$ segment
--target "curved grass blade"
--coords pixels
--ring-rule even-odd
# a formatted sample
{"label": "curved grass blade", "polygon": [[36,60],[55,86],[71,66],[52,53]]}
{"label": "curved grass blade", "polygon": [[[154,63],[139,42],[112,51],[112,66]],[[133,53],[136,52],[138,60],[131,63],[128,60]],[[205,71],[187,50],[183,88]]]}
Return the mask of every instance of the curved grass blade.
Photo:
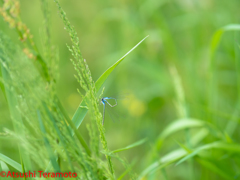
{"label": "curved grass blade", "polygon": [[22,168],[21,164],[20,164],[8,157],[0,153],[0,160],[11,166],[20,172],[22,172]]}
{"label": "curved grass blade", "polygon": [[147,176],[148,174],[160,169],[161,169],[170,164],[171,164],[187,154],[187,152],[185,150],[181,149],[177,149],[162,157],[160,160],[156,161],[149,166],[144,170],[143,170],[141,174],[139,175],[138,180],[140,180]]}
{"label": "curved grass blade", "polygon": [[95,84],[97,91],[99,90],[108,77],[111,73],[124,58],[129,54],[144,41],[148,36],[147,36],[144,38],[129,51],[121,58],[114,64],[105,71],[96,82]]}
{"label": "curved grass blade", "polygon": [[178,131],[183,130],[187,128],[190,128],[201,127],[205,125],[205,122],[197,119],[189,118],[185,118],[177,120],[172,123],[160,134],[156,143],[156,148],[159,150],[165,138]]}
{"label": "curved grass blade", "polygon": [[115,153],[127,150],[135,147],[141,145],[146,142],[147,139],[145,138],[143,139],[138,141],[130,145],[125,147],[125,148],[118,149],[110,152],[111,153]]}
{"label": "curved grass blade", "polygon": [[[9,170],[8,166],[6,165],[7,164],[2,161],[0,161],[0,172],[3,171],[5,171],[7,173]],[[1,180],[7,180],[5,179],[12,180],[14,179],[11,177],[1,177]]]}
{"label": "curved grass blade", "polygon": [[211,42],[210,49],[211,57],[210,55],[211,59],[212,59],[218,46],[219,46],[222,36],[225,33],[223,32],[232,31],[240,31],[240,24],[232,24],[225,26],[216,31],[213,36]]}
{"label": "curved grass blade", "polygon": [[234,44],[235,60],[236,69],[237,79],[237,86],[238,102],[232,113],[232,115],[229,122],[228,123],[226,127],[226,132],[231,136],[236,130],[238,126],[238,122],[237,118],[238,118],[237,114],[239,111],[240,105],[239,101],[240,103],[240,43],[239,45],[240,39],[240,34],[239,32],[235,32],[235,40]]}
{"label": "curved grass blade", "polygon": [[[211,41],[210,48],[210,59],[208,63],[208,69],[210,69],[206,72],[209,72],[208,84],[209,88],[208,93],[208,103],[209,108],[217,109],[216,108],[216,94],[215,87],[217,87],[216,81],[217,82],[215,75],[215,70],[214,68],[216,67],[215,63],[215,59],[214,57],[216,53],[216,51],[220,43],[222,37],[225,32],[230,31],[240,31],[240,24],[230,24],[228,25],[223,27],[216,31],[213,36]],[[213,117],[209,117],[209,119],[214,119]]]}
{"label": "curved grass blade", "polygon": [[178,165],[190,158],[194,157],[196,155],[200,152],[204,150],[212,149],[212,148],[224,150],[232,152],[240,152],[240,146],[237,144],[232,144],[221,142],[216,142],[208,144],[207,144],[200,147],[195,150],[186,156],[176,163],[176,165]]}
{"label": "curved grass blade", "polygon": [[[145,169],[146,170],[143,170],[139,177],[139,179],[148,175],[149,174],[161,169],[177,161],[181,158],[186,156],[188,153],[188,148],[187,150],[183,148],[184,149],[178,149],[173,151],[162,157],[161,158],[160,160],[156,161]],[[195,145],[199,143],[201,140],[207,136],[209,132],[205,129],[207,128],[202,128],[201,130],[194,135],[191,139],[191,144]]]}
{"label": "curved grass blade", "polygon": [[187,118],[182,118],[184,119],[180,119],[176,121],[175,121],[168,126],[160,135],[161,138],[165,138],[170,135],[180,130],[183,130],[187,128],[201,127],[202,126],[206,123],[205,122],[197,119]]}
{"label": "curved grass blade", "polygon": [[[122,62],[124,58],[138,46],[149,36],[147,36],[143,39],[129,51],[121,58],[114,64],[105,71],[99,78],[96,82],[95,85],[97,91],[99,91],[101,87],[111,73],[117,66],[120,62]],[[75,113],[72,119],[72,120],[77,128],[80,126],[84,118],[88,111],[88,109],[86,107],[86,95],[85,97],[82,101]]]}

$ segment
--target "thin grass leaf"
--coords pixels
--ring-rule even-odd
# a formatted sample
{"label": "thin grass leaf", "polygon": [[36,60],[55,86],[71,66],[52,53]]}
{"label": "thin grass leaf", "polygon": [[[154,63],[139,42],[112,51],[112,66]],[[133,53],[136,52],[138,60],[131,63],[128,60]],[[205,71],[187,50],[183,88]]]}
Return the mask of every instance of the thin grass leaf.
{"label": "thin grass leaf", "polygon": [[140,180],[148,175],[148,174],[165,167],[165,166],[169,165],[173,163],[179,159],[187,154],[188,153],[184,150],[182,149],[179,149],[175,150],[162,157],[162,158],[157,161],[156,161],[150,165],[144,170],[143,170],[141,174],[139,175],[138,180]]}
{"label": "thin grass leaf", "polygon": [[[5,87],[4,89],[4,85],[0,80],[0,87],[6,99]],[[0,78],[2,78],[2,74],[1,69],[0,67]],[[0,55],[1,53],[1,48],[0,50]]]}
{"label": "thin grass leaf", "polygon": [[[46,136],[43,136],[44,142],[46,148],[51,162],[55,172],[60,172],[60,168],[58,164],[57,163],[56,159],[57,159],[52,150],[49,142]],[[40,128],[43,134],[46,134],[46,131],[43,123],[41,117],[40,111],[38,109],[37,113],[39,122]],[[56,178],[59,179],[64,180],[62,179],[64,178],[58,177],[60,178]]]}
{"label": "thin grass leaf", "polygon": [[[125,59],[126,56],[130,53],[145,40],[148,36],[147,36],[143,39],[129,51],[121,58],[114,64],[105,71],[99,78],[96,82],[95,85],[97,93],[98,92],[103,84],[111,73],[117,66],[121,62]],[[78,108],[74,114],[72,120],[77,128],[81,125],[82,122],[88,111],[88,109],[84,107],[86,107],[87,106],[85,100],[86,102],[86,96],[85,96]]]}
{"label": "thin grass leaf", "polygon": [[122,178],[128,173],[130,175],[130,179],[136,179],[136,175],[135,175],[131,172],[132,168],[136,161],[135,159],[131,164],[128,164],[124,159],[120,158],[118,154],[114,154],[110,152],[102,151],[100,152],[106,155],[110,156],[117,159],[118,161],[122,163],[122,164],[125,168],[126,169],[119,178],[121,179]]}
{"label": "thin grass leaf", "polygon": [[[25,169],[23,160],[21,156],[21,153],[20,155],[20,159],[22,168],[22,171],[25,175]],[[24,180],[26,180],[26,177],[24,175]]]}
{"label": "thin grass leaf", "polygon": [[195,150],[186,156],[176,163],[176,166],[180,164],[188,159],[189,159],[193,157],[199,153],[200,152],[204,150],[207,150],[215,148],[215,149],[219,149],[228,151],[232,153],[233,152],[240,152],[240,145],[236,144],[231,144],[223,142],[212,142],[214,143],[207,144],[200,147]]}
{"label": "thin grass leaf", "polygon": [[91,155],[91,151],[88,146],[84,139],[80,133],[77,129],[73,122],[69,117],[66,112],[59,100],[57,100],[58,106],[63,114],[65,118],[65,119],[70,126],[71,128],[71,132],[73,136],[75,134],[77,138],[85,150],[90,157]]}
{"label": "thin grass leaf", "polygon": [[[216,91],[215,87],[217,87],[217,80],[215,76],[215,70],[214,68],[216,67],[215,63],[215,59],[214,57],[216,53],[216,51],[219,45],[221,40],[224,33],[230,31],[240,31],[240,24],[231,24],[221,28],[215,32],[212,38],[210,46],[210,59],[208,63],[208,75],[209,73],[208,84],[209,88],[208,95],[208,103],[209,108],[217,109],[216,108],[217,104],[216,97]],[[216,119],[212,116],[211,116],[208,118],[212,120],[212,121]]]}
{"label": "thin grass leaf", "polygon": [[238,116],[240,105],[240,43],[240,32],[235,32],[234,44],[235,60],[236,67],[237,79],[237,85],[238,101],[235,108],[234,109],[232,113],[231,119],[227,125],[226,130],[227,131],[229,135],[231,135],[235,132],[237,127],[238,127]]}
{"label": "thin grass leaf", "polygon": [[209,135],[209,130],[205,128],[200,129],[193,137],[192,135],[190,140],[192,145],[195,146],[205,138]]}
{"label": "thin grass leaf", "polygon": [[46,112],[47,112],[49,118],[54,126],[55,130],[57,133],[61,143],[63,146],[64,150],[66,153],[67,158],[69,166],[70,166],[72,172],[75,172],[74,169],[73,165],[69,156],[67,152],[66,142],[64,140],[58,127],[57,124],[56,124],[54,119],[51,113],[46,105],[47,104],[43,104],[44,107]]}
{"label": "thin grass leaf", "polygon": [[[0,172],[3,171],[7,172],[5,173],[7,174],[9,170],[8,166],[7,165],[7,164],[2,161],[0,161]],[[13,178],[11,177],[1,177],[1,180],[8,180],[6,179],[10,180],[8,179],[13,180]]]}
{"label": "thin grass leaf", "polygon": [[216,31],[213,36],[211,42],[210,49],[211,57],[210,55],[211,59],[212,59],[214,55],[216,50],[219,45],[223,34],[228,31],[240,31],[240,24],[230,24],[228,25],[223,27]]}
{"label": "thin grass leaf", "polygon": [[[178,131],[183,130],[189,128],[203,127],[205,124],[205,122],[197,119],[189,118],[185,118],[177,120],[172,123],[167,127],[165,129],[159,136],[155,144],[155,150],[158,151],[159,151],[162,146],[163,143],[167,137]],[[192,144],[192,142],[190,139],[189,142],[190,140]],[[206,133],[202,132],[204,133],[203,135]]]}
{"label": "thin grass leaf", "polygon": [[[184,149],[178,149],[171,152],[164,156],[158,161],[155,162],[149,166],[144,170],[142,172],[139,177],[139,179],[140,179],[145,176],[156,171],[161,169],[175,162],[181,158],[187,155],[189,151],[188,147],[187,149],[183,148]],[[206,128],[202,128],[201,130],[197,132],[194,136],[191,137],[191,143],[194,145],[198,144],[199,142],[209,134],[209,131],[206,130]]]}
{"label": "thin grass leaf", "polygon": [[21,164],[20,164],[8,157],[0,153],[0,160],[11,166],[20,172],[22,172],[22,169]]}
{"label": "thin grass leaf", "polygon": [[205,122],[197,119],[189,118],[185,118],[177,120],[172,123],[166,128],[165,129],[160,135],[159,138],[163,139],[178,131],[183,130],[187,128],[190,128],[201,127],[205,125]]}
{"label": "thin grass leaf", "polygon": [[119,180],[120,180],[126,176],[127,174],[131,169],[131,167],[127,169],[116,179]]}
{"label": "thin grass leaf", "polygon": [[176,141],[179,146],[183,148],[181,149],[184,149],[186,152],[191,153],[192,151],[185,145],[177,141]]}
{"label": "thin grass leaf", "polygon": [[125,177],[128,172],[129,174],[129,170],[130,172],[133,166],[134,166],[135,162],[131,163],[131,165],[118,177],[117,180],[120,180]]}
{"label": "thin grass leaf", "polygon": [[105,71],[96,82],[96,85],[95,83],[97,91],[99,91],[99,90],[108,77],[111,73],[117,66],[117,65],[124,60],[122,59],[126,59],[124,58],[129,54],[144,41],[148,36],[147,36],[144,38],[138,43],[129,51],[121,58],[114,64]]}
{"label": "thin grass leaf", "polygon": [[115,153],[127,150],[135,147],[141,145],[146,142],[147,139],[145,138],[143,139],[138,141],[132,144],[127,146],[124,148],[119,149],[109,152],[111,153]]}

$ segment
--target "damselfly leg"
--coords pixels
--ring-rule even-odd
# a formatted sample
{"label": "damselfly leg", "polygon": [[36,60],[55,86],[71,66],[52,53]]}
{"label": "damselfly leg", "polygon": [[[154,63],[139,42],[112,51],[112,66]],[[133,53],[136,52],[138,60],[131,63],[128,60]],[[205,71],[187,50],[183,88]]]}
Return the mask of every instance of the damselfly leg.
{"label": "damselfly leg", "polygon": [[[117,105],[117,99],[116,98],[108,97],[104,97],[101,99],[101,103],[103,104],[103,119],[102,124],[104,124],[105,113],[105,109],[107,104],[111,107],[113,107]],[[115,104],[111,104],[108,100],[110,100],[111,99],[115,101]]]}

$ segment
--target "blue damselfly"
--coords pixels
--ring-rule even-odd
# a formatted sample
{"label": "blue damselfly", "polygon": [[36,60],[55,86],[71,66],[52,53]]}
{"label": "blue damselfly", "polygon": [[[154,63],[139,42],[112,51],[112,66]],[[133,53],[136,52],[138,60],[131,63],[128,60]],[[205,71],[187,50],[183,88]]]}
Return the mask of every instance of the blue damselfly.
{"label": "blue damselfly", "polygon": [[[117,105],[117,99],[112,97],[103,97],[101,100],[102,105],[103,103],[103,119],[102,124],[104,124],[105,112],[106,105],[110,105],[108,106],[113,107]],[[110,100],[111,99],[115,101],[115,104],[111,104],[108,100]]]}

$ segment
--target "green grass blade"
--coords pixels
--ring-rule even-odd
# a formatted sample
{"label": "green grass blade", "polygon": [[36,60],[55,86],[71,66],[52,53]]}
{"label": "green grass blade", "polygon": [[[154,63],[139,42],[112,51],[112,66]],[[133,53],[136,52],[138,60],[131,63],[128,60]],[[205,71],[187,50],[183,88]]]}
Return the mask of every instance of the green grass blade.
{"label": "green grass blade", "polygon": [[131,170],[131,166],[130,168],[126,169],[127,170],[123,172],[117,179],[118,180],[120,180],[125,177],[127,173]]}
{"label": "green grass blade", "polygon": [[190,153],[192,152],[191,149],[190,149],[185,145],[177,141],[175,142],[183,149],[187,152]]}
{"label": "green grass blade", "polygon": [[127,150],[133,148],[142,144],[146,142],[146,138],[143,139],[138,141],[132,144],[127,146],[127,147],[115,150],[110,152],[111,153],[115,153]]}
{"label": "green grass blade", "polygon": [[236,152],[240,152],[240,145],[236,144],[232,144],[221,142],[212,142],[214,143],[207,144],[200,147],[195,150],[186,156],[176,163],[176,165],[178,165],[187,160],[188,159],[189,159],[193,157],[199,153],[200,152],[204,150],[212,149],[212,148],[224,150],[231,152],[229,153]]}
{"label": "green grass blade", "polygon": [[128,172],[129,174],[129,170],[130,172],[133,166],[134,166],[135,162],[131,163],[131,165],[116,179],[119,180],[123,179],[126,175]]}
{"label": "green grass blade", "polygon": [[[5,92],[4,84],[0,81],[0,87],[6,99],[6,93]],[[2,78],[2,72],[1,72],[1,68],[0,68],[0,78]],[[1,52],[0,52],[1,55]],[[0,58],[2,58],[0,57]],[[1,50],[0,50],[1,51]]]}
{"label": "green grass blade", "polygon": [[209,135],[209,131],[208,129],[204,127],[205,128],[202,128],[195,133],[197,134],[192,135],[190,140],[192,145],[195,146],[199,144],[197,143],[199,143],[205,138]]}
{"label": "green grass blade", "polygon": [[55,129],[57,133],[61,143],[63,146],[64,150],[66,153],[67,158],[69,166],[70,166],[71,170],[71,171],[75,172],[74,171],[73,163],[72,163],[70,158],[67,152],[66,145],[66,144],[57,125],[55,122],[55,121],[51,113],[48,108],[45,104],[43,104],[46,112],[47,112],[49,118],[54,126]]}
{"label": "green grass blade", "polygon": [[56,101],[62,113],[65,118],[65,119],[70,126],[71,128],[71,132],[73,136],[75,134],[77,138],[85,150],[88,155],[91,156],[91,151],[88,146],[84,139],[80,133],[77,129],[75,125],[71,119],[70,119],[62,105],[58,98],[56,96]]}
{"label": "green grass blade", "polygon": [[[85,150],[90,157],[91,155],[91,151],[88,146],[84,139],[77,129],[72,120],[66,115],[65,116],[64,115],[65,119],[70,126],[72,131],[72,135],[74,135],[75,134],[77,138]],[[61,110],[62,113],[65,113],[65,111],[61,104],[59,104],[59,106]]]}
{"label": "green grass blade", "polygon": [[[215,76],[215,67],[216,67],[215,63],[215,59],[214,57],[216,53],[216,51],[219,45],[221,40],[224,33],[230,31],[240,31],[240,24],[230,24],[228,25],[223,27],[216,31],[213,36],[210,45],[210,59],[208,63],[208,75],[209,73],[208,84],[209,88],[208,93],[208,104],[209,108],[211,108],[216,109],[217,103],[216,98],[217,94],[216,94],[217,80]],[[209,117],[213,122],[214,118],[215,117]]]}
{"label": "green grass blade", "polygon": [[178,160],[182,157],[186,155],[188,153],[184,150],[182,149],[179,149],[175,150],[162,157],[160,160],[156,161],[150,165],[145,169],[144,169],[140,175],[139,174],[138,180],[140,180],[145,177],[150,173],[154,171],[158,170],[165,167],[166,166],[173,163],[174,162]]}
{"label": "green grass blade", "polygon": [[[8,166],[7,165],[7,164],[2,161],[0,161],[0,172],[3,171],[7,172],[5,173],[7,174],[9,170]],[[1,177],[1,180],[8,180],[6,179],[10,180],[9,179],[12,180],[13,180],[13,178],[9,176],[10,177]]]}
{"label": "green grass blade", "polygon": [[[149,36],[147,36],[143,39],[129,51],[121,58],[114,64],[105,71],[99,78],[96,82],[95,85],[97,91],[99,91],[101,87],[111,73],[117,66],[120,62],[122,62],[124,58],[138,46]],[[75,113],[72,119],[72,120],[77,128],[81,125],[82,122],[88,111],[88,109],[86,107],[86,95],[85,97],[82,101]]]}
{"label": "green grass blade", "polygon": [[[25,175],[25,169],[23,160],[21,154],[20,155],[20,159],[22,168],[22,171]],[[24,175],[24,180],[26,180],[26,177]],[[19,152],[20,154],[20,151]],[[30,178],[31,178],[31,177],[30,176]]]}
{"label": "green grass blade", "polygon": [[[142,172],[139,177],[141,178],[142,177],[146,176],[146,175],[158,170],[159,170],[177,161],[181,158],[186,156],[187,155],[188,155],[189,150],[188,148],[184,148],[182,149],[178,149],[171,152],[164,156],[158,161],[155,162],[149,166],[144,170]],[[191,143],[194,145],[198,144],[199,142],[209,134],[209,131],[205,128],[203,128],[195,134],[191,139]],[[191,124],[188,125],[191,126]],[[195,127],[194,125],[193,127]]]}
{"label": "green grass blade", "polygon": [[[44,143],[45,144],[49,157],[55,172],[60,172],[60,168],[57,163],[56,158],[53,151],[52,150],[49,142],[46,136],[44,136],[43,135]],[[39,122],[40,128],[43,134],[44,135],[46,134],[46,131],[43,123],[41,117],[40,111],[38,109],[37,113]],[[62,180],[64,179],[62,178],[57,178]]]}
{"label": "green grass blade", "polygon": [[20,164],[8,157],[0,153],[0,160],[11,166],[20,172],[22,172],[22,168],[21,164]]}
{"label": "green grass blade", "polygon": [[165,138],[170,135],[178,131],[183,130],[187,128],[189,128],[202,127],[205,123],[206,122],[197,119],[189,118],[185,118],[177,120],[172,123],[161,133],[159,137],[161,138]]}
{"label": "green grass blade", "polygon": [[147,36],[144,38],[129,51],[121,58],[114,64],[105,71],[96,82],[95,86],[96,86],[97,91],[99,90],[108,77],[111,73],[117,66],[117,65],[124,60],[122,59],[126,59],[124,58],[129,54],[144,41],[148,36]]}
{"label": "green grass blade", "polygon": [[238,96],[236,107],[235,106],[233,113],[232,111],[232,115],[231,119],[227,125],[226,130],[226,132],[230,135],[232,135],[236,130],[238,126],[238,115],[240,104],[240,44],[239,46],[240,38],[240,32],[235,32],[234,44],[235,60],[236,67],[237,79],[237,92]]}
{"label": "green grass blade", "polygon": [[231,24],[226,26],[225,26],[216,31],[213,36],[211,42],[210,49],[211,57],[210,55],[211,59],[212,59],[218,46],[219,46],[222,36],[225,33],[223,32],[232,31],[240,31],[240,25],[238,24]]}
{"label": "green grass blade", "polygon": [[205,122],[197,119],[189,118],[182,118],[177,120],[172,123],[167,127],[165,129],[159,136],[156,142],[155,146],[157,151],[161,148],[164,141],[167,137],[178,131],[183,130],[189,128],[203,127],[205,124]]}

